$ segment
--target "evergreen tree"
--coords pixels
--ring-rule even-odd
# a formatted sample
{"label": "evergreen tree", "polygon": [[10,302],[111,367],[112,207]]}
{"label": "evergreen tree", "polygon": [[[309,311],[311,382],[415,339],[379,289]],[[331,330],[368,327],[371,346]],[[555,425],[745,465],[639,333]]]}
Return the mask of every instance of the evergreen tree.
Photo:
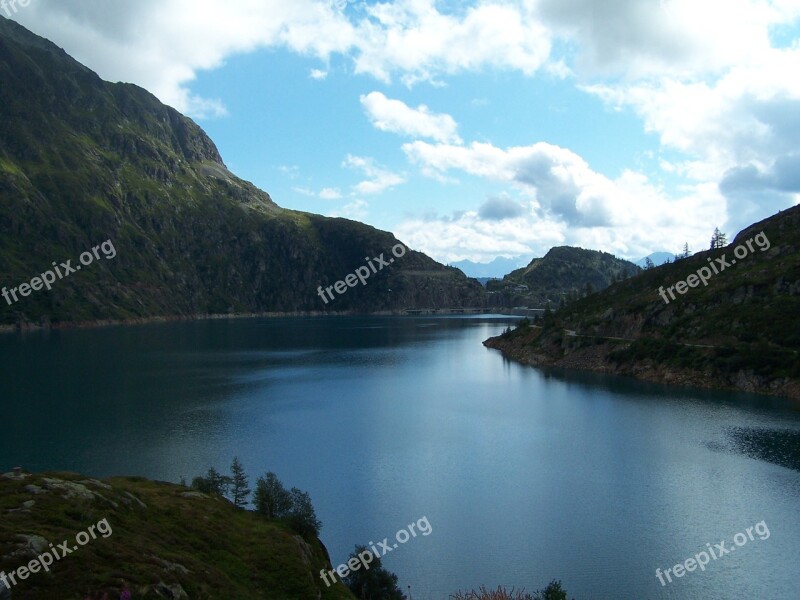
{"label": "evergreen tree", "polygon": [[254,497],[254,503],[257,512],[269,518],[283,518],[287,516],[292,508],[292,498],[290,492],[287,491],[275,473],[269,472],[265,476],[257,479]]}
{"label": "evergreen tree", "polygon": [[230,486],[231,490],[232,500],[235,506],[239,508],[244,508],[248,502],[248,498],[252,490],[248,487],[249,480],[238,457],[234,457],[231,467],[231,482]]}
{"label": "evergreen tree", "polygon": [[715,249],[724,248],[727,244],[727,235],[721,232],[719,228],[715,228],[714,232],[712,235],[710,249],[714,250]]}
{"label": "evergreen tree", "polygon": [[652,260],[648,256],[645,260],[645,264],[644,268],[645,270],[649,270],[655,267],[655,265]]}

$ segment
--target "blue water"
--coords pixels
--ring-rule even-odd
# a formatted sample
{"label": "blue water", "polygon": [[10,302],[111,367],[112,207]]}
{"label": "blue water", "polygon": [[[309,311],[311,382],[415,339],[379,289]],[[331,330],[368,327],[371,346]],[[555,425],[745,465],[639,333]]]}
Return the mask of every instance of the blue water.
{"label": "blue water", "polygon": [[[538,370],[513,364],[480,343],[508,326],[509,318],[353,317],[211,321],[0,336],[0,409],[5,417],[0,446],[0,469],[20,465],[29,470],[73,470],[96,476],[131,474],[172,481],[200,474],[212,465],[223,470],[237,454],[252,477],[274,470],[285,484],[309,491],[323,525],[321,536],[336,564],[344,562],[354,545],[381,541],[426,516],[432,532],[415,536],[382,559],[414,600],[443,599],[458,590],[501,585],[533,591],[558,578],[576,600],[799,598],[796,568],[800,547],[800,467],[790,440],[800,432],[800,412],[788,401],[751,395],[672,388],[599,375]],[[706,566],[662,586],[654,575],[724,540],[730,548],[734,535],[763,521],[769,530],[769,539],[758,537]],[[740,427],[752,431],[759,447],[743,447],[734,434]]]}

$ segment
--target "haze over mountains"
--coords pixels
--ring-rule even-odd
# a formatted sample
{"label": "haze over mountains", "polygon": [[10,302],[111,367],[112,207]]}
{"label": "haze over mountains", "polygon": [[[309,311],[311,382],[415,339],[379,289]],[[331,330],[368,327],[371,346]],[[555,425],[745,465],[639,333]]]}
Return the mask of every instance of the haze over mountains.
{"label": "haze over mountains", "polygon": [[464,260],[451,263],[451,266],[458,268],[469,277],[481,279],[484,278],[501,278],[512,271],[524,266],[529,263],[529,258],[522,256],[509,258],[499,257],[488,263],[478,263],[468,260]]}

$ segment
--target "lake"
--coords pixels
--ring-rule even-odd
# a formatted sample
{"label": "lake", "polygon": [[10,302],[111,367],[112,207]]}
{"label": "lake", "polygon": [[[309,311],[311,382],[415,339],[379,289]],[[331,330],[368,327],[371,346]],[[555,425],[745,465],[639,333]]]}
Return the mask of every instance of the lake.
{"label": "lake", "polygon": [[[539,370],[514,364],[480,343],[514,321],[507,317],[349,317],[219,320],[0,335],[0,407],[4,416],[0,448],[0,469],[20,465],[29,471],[72,470],[94,476],[135,475],[176,482],[205,472],[210,465],[225,471],[237,454],[253,480],[268,469],[276,472],[286,486],[308,490],[323,524],[321,536],[337,566],[357,544],[377,543],[427,516],[431,534],[415,536],[382,559],[414,600],[445,599],[456,590],[498,585],[535,590],[558,578],[576,600],[798,598],[797,558],[800,553],[800,465],[798,459],[800,411],[788,401],[745,394],[674,388],[601,375]],[[661,586],[656,574],[723,542],[736,550]],[[733,537],[749,528],[753,538],[736,547]]]}

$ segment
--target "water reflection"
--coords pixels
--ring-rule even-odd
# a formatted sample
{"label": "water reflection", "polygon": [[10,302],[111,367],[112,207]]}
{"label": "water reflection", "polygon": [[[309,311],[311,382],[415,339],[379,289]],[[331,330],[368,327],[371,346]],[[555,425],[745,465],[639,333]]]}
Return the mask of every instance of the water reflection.
{"label": "water reflection", "polygon": [[713,442],[706,445],[714,450],[731,452],[786,467],[795,471],[800,471],[800,431],[790,430],[777,430],[741,427],[731,427],[726,432],[726,442]]}

